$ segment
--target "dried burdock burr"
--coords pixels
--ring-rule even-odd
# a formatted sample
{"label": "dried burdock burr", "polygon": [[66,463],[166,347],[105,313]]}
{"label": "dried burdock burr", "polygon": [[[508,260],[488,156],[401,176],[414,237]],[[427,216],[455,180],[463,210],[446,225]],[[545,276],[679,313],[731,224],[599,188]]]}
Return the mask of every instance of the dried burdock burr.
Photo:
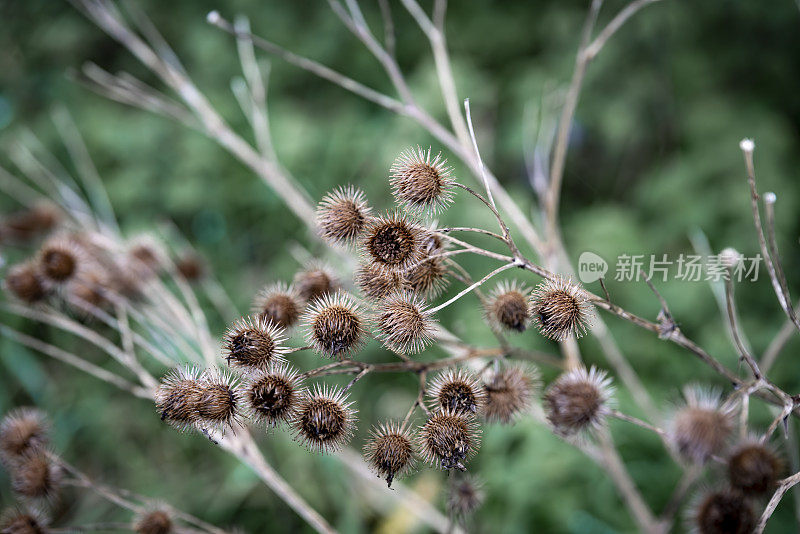
{"label": "dried burdock burr", "polygon": [[529,409],[536,390],[539,384],[538,371],[535,367],[519,363],[507,363],[487,371],[483,378],[483,386],[485,397],[483,416],[489,422],[510,423]]}
{"label": "dried burdock burr", "polygon": [[23,407],[11,411],[5,416],[0,424],[0,457],[7,465],[18,460],[24,455],[43,448],[48,444],[49,424],[44,414],[35,408]]}
{"label": "dried burdock burr", "polygon": [[174,531],[174,523],[172,517],[165,509],[158,508],[141,511],[134,519],[132,527],[134,532],[138,534],[169,534]]}
{"label": "dried burdock burr", "polygon": [[312,261],[302,270],[295,274],[293,284],[300,298],[309,303],[326,295],[335,293],[339,289],[341,284],[331,268],[319,261]]}
{"label": "dried burdock burr", "polygon": [[139,277],[137,270],[129,268],[127,258],[123,257],[113,257],[103,262],[103,266],[106,272],[106,281],[110,290],[115,293],[125,297],[133,302],[143,298],[145,283],[151,276]]}
{"label": "dried burdock burr", "polygon": [[783,470],[783,463],[781,459],[772,448],[756,439],[748,439],[736,446],[727,458],[727,470],[730,486],[746,495],[759,496],[774,491]]}
{"label": "dried burdock burr", "polygon": [[423,233],[423,228],[396,211],[388,214],[370,219],[362,240],[362,247],[365,258],[382,268],[396,272],[402,272],[415,265],[424,257],[421,248]]}
{"label": "dried burdock burr", "polygon": [[164,258],[166,256],[162,249],[161,244],[154,237],[147,235],[136,237],[128,247],[127,256],[129,266],[140,276],[148,277],[156,274],[160,272],[165,264]]}
{"label": "dried burdock burr", "polygon": [[549,386],[544,396],[544,406],[547,418],[556,433],[563,436],[571,436],[585,430],[596,429],[603,423],[610,409],[613,390],[610,379],[605,372],[592,367],[587,371],[585,367],[578,367],[561,375],[558,379]]}
{"label": "dried burdock burr", "polygon": [[443,241],[436,229],[437,223],[434,221],[429,228],[424,231],[422,235],[420,248],[424,255],[429,255],[438,254],[447,250],[448,246],[447,242]]}
{"label": "dried burdock burr", "polygon": [[473,475],[463,474],[453,480],[448,490],[447,499],[447,511],[455,517],[462,518],[468,516],[478,509],[483,504],[485,497],[485,493],[483,489],[483,482]]}
{"label": "dried burdock burr", "polygon": [[447,287],[448,281],[446,277],[448,271],[443,259],[435,257],[427,257],[403,273],[403,288],[407,291],[421,296],[426,299],[436,298]]}
{"label": "dried burdock burr", "polygon": [[562,341],[571,336],[580,337],[585,334],[592,313],[591,306],[584,296],[580,287],[561,275],[554,278],[540,283],[533,292],[531,310],[535,324],[543,336],[558,341]]}
{"label": "dried burdock burr", "polygon": [[421,298],[406,292],[400,292],[387,297],[383,302],[374,320],[379,339],[390,350],[399,354],[413,354],[421,352],[433,341],[435,322],[432,315],[428,310]]}
{"label": "dried burdock burr", "polygon": [[33,499],[51,499],[57,494],[61,481],[61,471],[58,465],[51,461],[46,450],[43,447],[26,452],[12,464],[11,475],[11,485],[14,492],[23,497]]}
{"label": "dried burdock burr", "polygon": [[707,390],[696,387],[685,387],[684,392],[685,404],[677,409],[673,416],[669,425],[669,438],[679,453],[689,460],[696,463],[704,463],[711,455],[723,453],[733,427],[733,420],[732,407],[720,404],[719,392],[712,390]]}
{"label": "dried burdock burr", "polygon": [[342,291],[335,294],[327,294],[310,304],[303,316],[303,321],[306,331],[306,341],[312,346],[314,351],[329,357],[342,357],[355,350],[361,345],[365,331],[365,322],[360,307],[351,296]]}
{"label": "dried burdock burr", "polygon": [[423,457],[426,462],[434,467],[446,470],[452,469],[465,470],[465,464],[477,451],[480,445],[479,435],[480,431],[478,424],[471,415],[453,412],[449,410],[442,410],[434,413],[420,429],[419,434],[419,446]]}
{"label": "dried burdock burr", "polygon": [[346,187],[340,187],[325,195],[318,205],[316,212],[317,222],[321,236],[327,241],[335,243],[352,243],[362,234],[372,211],[368,204],[364,192],[350,184]]}
{"label": "dried burdock burr", "polygon": [[403,289],[412,293],[417,294],[426,299],[436,298],[447,286],[449,282],[447,278],[448,270],[443,258],[437,257],[447,249],[440,237],[436,234],[434,229],[423,230],[420,247],[422,256],[418,262],[407,269],[403,274]]}
{"label": "dried burdock burr", "polygon": [[402,282],[401,274],[386,270],[373,263],[366,263],[360,265],[355,274],[355,284],[363,293],[367,298],[378,300],[384,298],[400,289]]}
{"label": "dried burdock burr", "polygon": [[282,344],[285,339],[284,329],[263,317],[248,318],[241,319],[231,326],[224,335],[223,344],[224,357],[229,365],[247,370],[260,369],[265,369],[272,363],[281,360],[287,349]]}
{"label": "dried burdock burr", "polygon": [[194,282],[202,279],[206,274],[207,269],[203,258],[192,252],[186,253],[175,261],[175,267],[179,275],[186,280],[190,282]]}
{"label": "dried burdock burr", "polygon": [[271,365],[268,370],[254,373],[249,376],[243,387],[242,397],[244,406],[250,418],[258,423],[265,424],[267,428],[276,427],[279,423],[291,420],[295,414],[302,395],[302,382],[296,371],[285,362]]}
{"label": "dried burdock burr", "polygon": [[40,302],[46,298],[47,294],[47,290],[44,278],[33,262],[27,262],[11,267],[7,273],[4,282],[5,289],[16,298],[28,304],[32,304]]}
{"label": "dried burdock burr", "polygon": [[57,284],[61,284],[75,277],[85,260],[83,251],[72,241],[63,237],[57,237],[48,240],[41,248],[37,257],[38,269],[48,281]]}
{"label": "dried burdock burr", "polygon": [[58,223],[61,217],[61,213],[57,207],[49,202],[38,202],[29,208],[10,214],[0,222],[0,241],[12,240],[17,242],[30,240],[37,236],[53,229]]}
{"label": "dried burdock burr", "polygon": [[33,511],[16,508],[8,508],[0,516],[0,533],[5,534],[45,534],[49,532],[46,521],[41,514]]}
{"label": "dried burdock burr", "polygon": [[329,453],[336,452],[350,440],[356,423],[355,410],[351,408],[352,402],[347,401],[347,395],[342,389],[333,387],[315,385],[313,390],[307,390],[301,399],[297,411],[292,420],[291,424],[295,439],[313,452]]}
{"label": "dried burdock burr", "polygon": [[198,420],[197,425],[205,432],[212,429],[222,432],[240,422],[240,413],[239,404],[241,394],[231,375],[221,369],[213,367],[203,372],[199,380],[200,389],[198,393],[196,407]]}
{"label": "dried burdock burr", "polygon": [[390,182],[396,201],[412,211],[418,213],[426,210],[431,213],[435,213],[447,207],[452,201],[453,194],[452,189],[453,180],[451,176],[452,170],[439,152],[433,157],[431,147],[426,151],[419,147],[415,149],[409,149],[401,153],[390,168]]}
{"label": "dried burdock burr", "polygon": [[522,332],[527,329],[532,317],[532,305],[530,299],[530,289],[515,280],[511,282],[506,281],[500,282],[494,290],[490,293],[486,302],[484,311],[486,319],[492,324],[501,329],[516,332]]}
{"label": "dried burdock burr", "polygon": [[253,312],[262,318],[271,321],[275,324],[286,329],[293,327],[299,320],[302,313],[304,304],[294,287],[289,287],[282,283],[277,283],[263,288],[258,294],[255,299],[253,307]]}
{"label": "dried burdock burr", "polygon": [[693,508],[691,515],[692,529],[699,534],[751,534],[756,525],[756,516],[750,503],[742,494],[729,490],[711,490],[700,496]]}
{"label": "dried burdock burr", "polygon": [[470,373],[462,369],[455,370],[448,369],[435,377],[428,388],[428,395],[436,409],[447,410],[456,413],[474,414],[484,405],[486,398],[485,390],[477,378]]}
{"label": "dried burdock burr", "polygon": [[109,304],[107,291],[108,291],[109,284],[103,272],[98,268],[90,268],[81,272],[73,279],[69,281],[65,287],[66,293],[68,300],[80,303],[96,308],[103,308]]}
{"label": "dried burdock burr", "polygon": [[364,447],[363,454],[365,460],[372,470],[380,477],[385,479],[390,488],[394,479],[404,476],[414,468],[415,456],[411,432],[407,429],[403,429],[398,423],[385,423],[371,429],[369,438]]}
{"label": "dried burdock burr", "polygon": [[155,394],[155,404],[162,420],[182,431],[194,428],[194,424],[198,421],[198,404],[203,387],[200,383],[200,373],[198,369],[192,366],[176,368],[163,378]]}

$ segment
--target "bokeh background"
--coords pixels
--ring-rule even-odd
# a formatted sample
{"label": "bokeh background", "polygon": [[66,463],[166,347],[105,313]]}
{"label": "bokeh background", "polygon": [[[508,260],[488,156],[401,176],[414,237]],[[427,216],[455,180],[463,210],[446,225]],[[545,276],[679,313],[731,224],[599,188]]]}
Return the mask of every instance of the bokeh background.
{"label": "bokeh background", "polygon": [[[714,252],[731,245],[746,255],[758,253],[738,140],[754,137],[760,189],[778,193],[777,228],[790,288],[797,294],[800,170],[800,11],[792,0],[698,2],[666,0],[642,11],[614,37],[589,69],[572,134],[563,190],[562,216],[565,239],[572,259],[588,249],[613,262],[618,254],[691,254],[691,237],[704,233]],[[60,106],[70,111],[87,142],[126,233],[132,235],[171,219],[201,252],[243,313],[262,284],[290,278],[300,265],[290,250],[299,244],[318,256],[325,253],[279,199],[255,176],[208,139],[167,120],[105,100],[77,84],[70,74],[89,59],[110,71],[126,70],[159,85],[130,55],[66,3],[54,0],[7,0],[0,7],[0,140],[4,148],[34,135],[59,158],[66,156],[51,117]],[[54,418],[56,447],[67,460],[108,483],[164,499],[215,524],[256,532],[299,532],[308,528],[244,467],[199,436],[178,434],[160,423],[151,405],[4,340],[0,340],[0,413],[19,405],[39,405]],[[571,72],[588,1],[512,2],[475,1],[450,4],[446,29],[460,98],[470,97],[484,158],[526,212],[536,202],[523,155],[552,117]],[[269,108],[275,145],[282,162],[316,199],[342,182],[360,185],[377,208],[389,208],[388,167],[402,148],[436,143],[420,127],[278,60],[273,60],[269,85]],[[608,533],[636,531],[612,484],[596,466],[531,419],[510,427],[486,426],[481,450],[469,468],[485,480],[487,502],[470,523],[471,531]],[[237,131],[250,135],[230,89],[230,79],[238,75],[234,40],[204,22],[209,9],[249,16],[254,32],[392,95],[392,90],[379,65],[321,1],[234,0],[222,3],[205,0],[144,1],[139,3],[179,54],[191,75]],[[403,519],[402,509],[376,515],[337,460],[304,453],[282,430],[259,438],[268,460],[342,532],[417,532],[423,528]],[[685,383],[730,387],[690,355],[611,316],[607,319],[616,339],[666,415]],[[738,365],[708,283],[671,281],[659,285],[683,331],[730,368]],[[654,436],[622,422],[610,424],[623,456],[650,506],[659,512],[681,474]],[[427,42],[399,2],[391,2],[397,28],[399,61],[420,103],[445,119]],[[416,393],[413,376],[368,376],[354,388],[362,422],[352,444],[359,448],[371,422],[404,413]],[[762,352],[784,321],[766,276],[737,288],[742,324],[757,354]],[[443,324],[472,343],[486,345],[493,343],[476,301],[467,299],[440,314]],[[126,520],[128,516],[91,496],[67,501],[56,513],[67,525],[107,518]],[[644,283],[607,281],[613,300],[654,320],[659,306]],[[797,340],[789,342],[771,377],[789,393],[800,390]],[[492,219],[462,195],[441,221],[492,227]],[[4,316],[1,321],[94,358],[91,349],[46,328]],[[407,482],[441,508],[444,475],[425,469]],[[767,532],[797,532],[793,499],[786,498]],[[515,344],[556,353],[557,348],[532,331],[513,339]],[[585,361],[608,367],[594,339],[580,341]],[[369,361],[387,361],[393,357],[373,342],[360,356]],[[600,16],[600,27],[626,3],[608,0]],[[771,420],[768,410],[754,407],[754,429]],[[642,416],[623,389],[618,394],[623,410]],[[0,474],[0,501],[12,502],[5,473]],[[362,2],[379,34],[377,5]],[[485,273],[490,264],[474,259],[464,266]],[[212,316],[212,330],[219,335],[226,325]],[[787,458],[798,451],[776,439]],[[13,263],[19,251],[3,250],[4,259]],[[4,212],[16,208],[8,198],[1,198]],[[710,485],[721,475],[712,469],[705,480]],[[456,175],[473,180],[456,161]],[[433,347],[425,357],[440,357],[445,353]]]}

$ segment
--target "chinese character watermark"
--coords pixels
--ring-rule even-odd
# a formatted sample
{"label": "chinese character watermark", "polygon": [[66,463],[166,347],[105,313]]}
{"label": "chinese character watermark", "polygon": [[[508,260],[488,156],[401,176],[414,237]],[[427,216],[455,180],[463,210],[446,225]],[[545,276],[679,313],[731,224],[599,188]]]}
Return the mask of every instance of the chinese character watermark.
{"label": "chinese character watermark", "polygon": [[731,280],[738,282],[747,281],[757,281],[763,257],[759,254],[751,257],[740,256],[733,263],[729,256],[722,254],[707,256],[691,254],[681,254],[675,257],[670,257],[666,254],[636,255],[621,254],[615,260],[613,272],[609,272],[609,262],[595,253],[587,251],[580,255],[578,263],[578,276],[582,283],[592,283],[607,275],[619,282],[625,281],[634,282],[643,281],[645,277],[657,281],[677,280],[687,282],[717,282]]}

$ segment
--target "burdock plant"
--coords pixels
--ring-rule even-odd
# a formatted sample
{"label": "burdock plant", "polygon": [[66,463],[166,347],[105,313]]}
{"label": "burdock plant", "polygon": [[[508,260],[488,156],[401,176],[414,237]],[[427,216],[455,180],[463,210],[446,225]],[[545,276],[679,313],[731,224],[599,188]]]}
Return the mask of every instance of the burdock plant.
{"label": "burdock plant", "polygon": [[[362,476],[349,447],[361,445],[375,490],[411,472],[416,457],[451,476],[450,519],[475,512],[484,496],[472,479],[454,472],[480,469],[479,448],[483,422],[546,421],[553,432],[607,472],[640,532],[661,533],[670,529],[701,469],[720,488],[705,491],[690,516],[691,527],[703,533],[762,531],[787,491],[800,481],[800,473],[782,479],[782,457],[765,443],[797,413],[798,401],[770,372],[776,356],[756,358],[741,335],[730,276],[723,288],[727,323],[741,367],[708,352],[688,336],[651,279],[657,310],[628,311],[614,300],[601,279],[602,293],[577,283],[559,223],[562,185],[573,121],[586,68],[616,31],[648,2],[632,2],[597,31],[599,2],[592,3],[575,69],[554,133],[552,153],[536,153],[538,199],[520,205],[483,159],[468,100],[461,112],[444,39],[445,2],[437,2],[432,17],[414,0],[402,2],[432,45],[448,123],[438,122],[439,110],[421,107],[390,45],[383,45],[370,23],[383,19],[392,44],[392,8],[365,17],[358,2],[329,2],[336,13],[378,59],[399,95],[386,94],[252,34],[244,20],[231,24],[218,12],[209,13],[208,22],[236,37],[245,77],[233,85],[254,132],[236,132],[200,91],[154,26],[137,10],[131,22],[108,0],[72,0],[75,6],[121,45],[134,53],[149,71],[147,84],[128,74],[115,75],[89,64],[82,80],[108,97],[172,117],[212,138],[267,183],[316,240],[308,246],[285,247],[303,264],[292,277],[251,288],[252,317],[242,318],[210,269],[196,269],[181,261],[188,245],[179,235],[129,239],[116,222],[74,130],[61,125],[82,181],[59,178],[65,171],[46,157],[35,176],[3,181],[0,188],[27,205],[0,220],[0,241],[21,246],[2,278],[9,297],[2,310],[78,337],[82,349],[71,352],[6,324],[0,325],[4,340],[29,347],[155,405],[156,417],[179,430],[200,432],[247,466],[316,531],[329,534],[334,528],[302,497],[307,488],[293,488],[265,458],[248,427],[284,427],[311,452],[332,453],[353,476]],[[269,139],[264,88],[255,46],[414,121],[442,148],[413,148],[384,157],[380,139],[370,156],[395,206],[372,205],[363,191],[348,184],[317,196],[305,191],[278,160]],[[692,392],[669,418],[636,374],[653,361],[622,353],[600,314],[624,321],[693,355],[732,387],[711,397]],[[19,502],[32,497],[47,502],[57,488],[54,465],[78,487],[97,488],[47,448],[44,427],[34,412],[17,412],[0,425],[0,448]],[[677,451],[683,476],[663,513],[656,513],[642,493],[653,481],[631,476],[612,438],[622,434],[629,445],[637,439],[626,424],[655,434],[667,455]],[[790,330],[800,328],[776,244],[774,194],[758,195],[753,160],[754,142],[741,142],[760,254]],[[188,517],[170,507],[144,507],[104,488],[97,493],[140,513],[129,524],[138,532],[169,532]],[[46,532],[48,523],[24,507],[13,509],[0,521],[5,532]],[[402,422],[359,428],[355,408],[365,402],[389,418],[408,409]],[[367,384],[380,373],[406,373],[418,387],[409,394]],[[766,404],[774,411],[754,444],[742,439],[751,434],[750,401]],[[611,377],[637,403],[637,415],[627,414],[613,403]],[[459,218],[445,210],[456,201],[482,216],[444,226],[432,217]],[[429,527],[441,530],[445,516],[429,507],[417,515]],[[387,496],[416,511],[422,501],[405,490]],[[538,395],[538,368],[525,359],[548,368],[549,385]],[[728,274],[738,263],[738,255],[726,250],[720,262]],[[498,340],[491,347],[470,342],[481,332]],[[191,528],[214,533],[216,528],[192,519]],[[42,212],[43,201],[27,192],[41,190],[52,210]],[[677,390],[681,385],[665,369],[662,380]],[[383,349],[360,354],[373,337]],[[230,325],[226,334],[212,320],[223,316]],[[532,342],[531,323],[538,329],[540,351]],[[82,348],[98,347],[106,361]]]}

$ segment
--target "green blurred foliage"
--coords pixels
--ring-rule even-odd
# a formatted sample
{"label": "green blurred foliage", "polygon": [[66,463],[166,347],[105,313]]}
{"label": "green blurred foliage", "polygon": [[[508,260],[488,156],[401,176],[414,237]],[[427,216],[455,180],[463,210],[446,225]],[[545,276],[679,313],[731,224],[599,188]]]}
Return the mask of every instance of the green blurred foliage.
{"label": "green blurred foliage", "polygon": [[[779,240],[792,293],[800,294],[797,284],[800,101],[795,97],[800,83],[800,12],[791,0],[763,3],[740,0],[697,2],[666,0],[639,13],[610,42],[589,69],[577,112],[566,169],[562,207],[564,234],[573,260],[588,249],[610,260],[620,254],[692,254],[691,236],[702,230],[715,252],[729,245],[750,256],[757,250],[738,140],[753,136],[761,191],[776,190]],[[171,122],[103,99],[77,84],[70,73],[89,60],[110,71],[126,70],[160,86],[129,54],[62,1],[10,0],[0,4],[0,133],[4,147],[33,133],[59,158],[67,160],[50,112],[66,106],[83,134],[125,230],[132,235],[168,218],[200,249],[241,310],[246,310],[255,290],[268,281],[289,280],[299,264],[288,249],[295,242],[325,254],[269,188],[214,143]],[[70,461],[105,482],[164,499],[215,524],[239,526],[249,532],[296,532],[308,528],[244,467],[199,436],[178,434],[159,423],[150,405],[2,339],[0,343],[0,411],[31,403],[46,409],[55,422],[55,447]],[[525,171],[523,149],[536,132],[536,115],[552,119],[553,103],[569,79],[587,2],[479,2],[451,2],[446,29],[460,97],[470,97],[483,156],[527,213],[536,201]],[[379,209],[390,207],[386,172],[394,156],[407,145],[436,143],[417,126],[276,59],[269,77],[269,110],[277,154],[314,199],[341,182],[359,184]],[[636,530],[609,479],[593,463],[530,420],[511,427],[485,426],[482,449],[470,467],[486,480],[487,503],[470,524],[473,532],[632,532]],[[230,91],[229,81],[238,75],[234,41],[204,22],[208,10],[248,14],[255,32],[389,94],[393,90],[377,63],[321,1],[233,0],[223,5],[209,1],[140,2],[178,54],[195,80],[235,129],[249,138],[248,127]],[[319,510],[344,532],[372,532],[382,524],[336,460],[303,453],[282,430],[261,438],[267,459]],[[665,413],[678,398],[680,385],[696,382],[730,388],[691,355],[609,316],[615,338]],[[683,331],[732,369],[738,364],[708,285],[671,280],[659,285]],[[681,473],[653,436],[619,422],[611,427],[635,481],[654,510],[664,507]],[[432,60],[424,38],[399,2],[391,2],[397,28],[399,62],[421,104],[445,121]],[[371,421],[402,416],[415,395],[413,376],[369,376],[354,389],[362,422],[353,444],[360,447]],[[757,354],[761,354],[784,320],[764,272],[757,283],[744,283],[736,290],[742,322]],[[469,342],[485,345],[493,342],[475,299],[442,312],[442,322]],[[125,515],[91,496],[66,499],[54,516],[67,524]],[[613,300],[638,314],[654,319],[659,304],[644,284],[608,281]],[[442,220],[492,228],[493,220],[462,195]],[[791,393],[800,387],[794,339],[773,371],[774,380]],[[90,349],[45,327],[25,323],[24,331],[99,359]],[[789,498],[776,515],[767,532],[796,532]],[[586,362],[608,367],[595,340],[580,341]],[[558,350],[529,331],[514,342],[537,350]],[[371,362],[392,358],[373,342],[361,356]],[[608,1],[599,17],[601,27],[626,3]],[[408,481],[413,486],[433,479],[443,487],[446,477],[426,471]],[[625,391],[618,391],[622,410],[642,415]],[[491,268],[484,260],[464,259],[464,266],[476,273]],[[380,35],[377,6],[363,2],[368,18]],[[754,408],[754,418],[764,426],[772,415]],[[0,499],[11,500],[6,479],[1,480]],[[454,162],[458,176],[471,180],[463,166]],[[306,368],[318,362],[310,355],[299,359]],[[221,333],[226,325],[214,318],[213,333]],[[434,347],[425,357],[442,357]]]}

